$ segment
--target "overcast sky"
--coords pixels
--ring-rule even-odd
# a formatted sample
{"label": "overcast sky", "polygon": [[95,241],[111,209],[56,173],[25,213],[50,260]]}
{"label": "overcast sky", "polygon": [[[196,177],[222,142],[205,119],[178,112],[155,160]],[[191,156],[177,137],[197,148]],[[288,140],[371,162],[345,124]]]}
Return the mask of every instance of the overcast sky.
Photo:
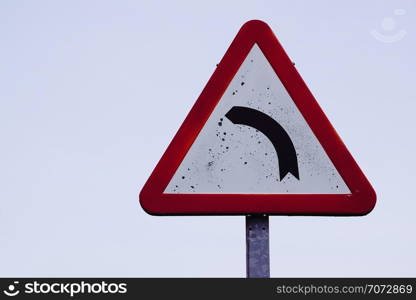
{"label": "overcast sky", "polygon": [[0,139],[0,276],[60,276],[245,277],[245,221],[243,216],[223,217],[156,217],[145,214],[138,202],[138,193],[187,114],[242,24],[251,19],[262,19],[269,24],[321,106],[377,192],[378,201],[373,213],[364,217],[270,217],[271,275],[275,277],[306,276],[416,276],[415,199],[415,100],[416,6],[414,1],[239,1],[1,1],[0,6]]}

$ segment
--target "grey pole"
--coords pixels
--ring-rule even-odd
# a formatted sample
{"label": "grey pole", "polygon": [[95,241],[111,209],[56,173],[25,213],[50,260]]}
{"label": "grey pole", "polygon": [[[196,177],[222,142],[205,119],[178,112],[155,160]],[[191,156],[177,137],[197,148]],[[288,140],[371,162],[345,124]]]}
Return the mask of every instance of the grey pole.
{"label": "grey pole", "polygon": [[270,267],[269,244],[269,217],[266,215],[248,215],[246,218],[246,260],[247,278],[270,278]]}

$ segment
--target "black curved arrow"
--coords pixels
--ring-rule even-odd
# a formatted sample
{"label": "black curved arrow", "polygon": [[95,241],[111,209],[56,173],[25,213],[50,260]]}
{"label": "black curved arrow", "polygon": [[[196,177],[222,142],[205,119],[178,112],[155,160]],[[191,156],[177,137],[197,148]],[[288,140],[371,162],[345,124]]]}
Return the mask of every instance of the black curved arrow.
{"label": "black curved arrow", "polygon": [[225,117],[235,124],[247,125],[256,129],[263,133],[272,143],[276,151],[279,163],[280,181],[290,172],[299,180],[299,172],[296,152],[293,144],[288,134],[280,124],[272,118],[266,114],[257,110],[251,108],[238,106],[233,106],[225,115]]}

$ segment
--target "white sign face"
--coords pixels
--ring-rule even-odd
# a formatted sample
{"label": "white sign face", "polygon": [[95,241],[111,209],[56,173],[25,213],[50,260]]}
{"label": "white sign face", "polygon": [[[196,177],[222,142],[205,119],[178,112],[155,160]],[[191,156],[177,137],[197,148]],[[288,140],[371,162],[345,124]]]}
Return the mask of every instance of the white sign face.
{"label": "white sign face", "polygon": [[238,194],[350,194],[350,191],[286,90],[259,47],[254,45],[188,152],[163,193]]}

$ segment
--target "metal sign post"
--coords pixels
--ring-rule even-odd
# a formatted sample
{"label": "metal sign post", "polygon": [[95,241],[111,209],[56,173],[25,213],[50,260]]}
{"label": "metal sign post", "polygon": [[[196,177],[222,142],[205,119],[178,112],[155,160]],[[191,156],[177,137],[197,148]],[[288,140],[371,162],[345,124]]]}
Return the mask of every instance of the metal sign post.
{"label": "metal sign post", "polygon": [[270,278],[270,266],[269,243],[269,217],[266,215],[248,215],[246,218],[246,260],[247,278]]}

